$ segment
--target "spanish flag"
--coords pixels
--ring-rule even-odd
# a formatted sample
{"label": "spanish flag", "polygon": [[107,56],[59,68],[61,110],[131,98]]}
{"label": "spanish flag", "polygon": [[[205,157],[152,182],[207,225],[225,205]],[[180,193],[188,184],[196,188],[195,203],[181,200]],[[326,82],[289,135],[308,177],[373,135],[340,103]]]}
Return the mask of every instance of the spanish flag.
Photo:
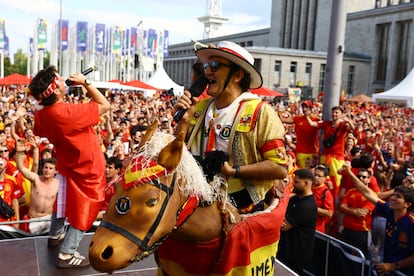
{"label": "spanish flag", "polygon": [[205,275],[211,272],[209,275],[274,275],[276,257],[280,235],[280,229],[289,199],[288,195],[290,187],[287,184],[284,190],[285,196],[280,199],[279,203],[274,209],[269,212],[263,212],[256,215],[246,217],[245,219],[238,223],[229,232],[228,231],[223,250],[221,246],[222,236],[209,241],[201,242],[186,242],[169,237],[158,249],[155,256],[159,267],[158,275],[176,275],[185,276]]}

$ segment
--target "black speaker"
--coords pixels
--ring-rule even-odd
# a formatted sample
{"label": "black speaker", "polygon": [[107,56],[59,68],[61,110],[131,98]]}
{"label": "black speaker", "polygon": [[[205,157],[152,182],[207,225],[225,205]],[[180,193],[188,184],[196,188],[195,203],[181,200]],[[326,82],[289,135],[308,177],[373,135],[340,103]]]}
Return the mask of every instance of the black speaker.
{"label": "black speaker", "polygon": [[140,55],[136,54],[134,56],[134,68],[138,68],[139,66],[139,56]]}

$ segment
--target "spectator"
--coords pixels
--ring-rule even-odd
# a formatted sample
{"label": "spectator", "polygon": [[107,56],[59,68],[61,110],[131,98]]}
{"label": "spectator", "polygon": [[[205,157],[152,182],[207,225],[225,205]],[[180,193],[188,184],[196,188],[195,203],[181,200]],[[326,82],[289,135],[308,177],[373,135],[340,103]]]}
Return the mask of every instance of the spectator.
{"label": "spectator", "polygon": [[312,185],[314,181],[313,174],[307,169],[299,169],[295,171],[293,192],[296,194],[290,198],[285,217],[281,227],[281,235],[277,254],[277,258],[283,263],[300,275],[304,275],[303,268],[312,260],[315,235],[315,231],[317,216],[317,208],[315,199],[312,193]]}
{"label": "spectator", "polygon": [[[366,257],[368,254],[368,246],[370,243],[370,235],[372,216],[372,212],[375,206],[362,195],[357,189],[354,188],[347,191],[340,205],[340,211],[344,213],[343,222],[343,230],[340,234],[340,238],[344,241],[356,247],[362,251]],[[367,169],[359,169],[357,177],[364,185],[368,186],[371,176],[371,172]]]}
{"label": "spectator", "polygon": [[371,202],[375,204],[376,210],[376,214],[386,218],[386,225],[384,249],[384,258],[383,262],[375,263],[375,268],[380,275],[396,275],[392,272],[397,271],[410,275],[414,275],[414,215],[413,211],[414,205],[414,189],[402,186],[395,187],[394,193],[391,197],[389,202],[384,201],[355,175],[350,168],[349,164],[344,164],[344,168],[353,180],[356,188]]}
{"label": "spectator", "polygon": [[[7,146],[6,141],[6,135],[4,129],[3,129],[1,130],[0,131],[0,146]],[[1,115],[0,117],[2,117]]]}
{"label": "spectator", "polygon": [[[1,157],[0,158],[0,195],[5,203],[12,207],[14,211],[14,215],[10,218],[5,217],[0,214],[0,222],[20,220],[19,209],[19,203],[15,191],[18,189],[16,181],[14,177],[7,174],[6,173],[7,160]],[[14,224],[14,227],[18,228],[19,226],[18,224]]]}
{"label": "spectator", "polygon": [[283,123],[294,124],[296,136],[296,152],[297,166],[300,168],[308,168],[308,169],[317,164],[318,159],[319,149],[318,129],[309,125],[306,116],[310,116],[310,120],[317,122],[320,118],[312,114],[312,102],[308,100],[309,101],[302,102],[301,104],[303,115],[296,115],[292,117],[290,113],[286,111],[280,112],[279,111],[279,115]]}
{"label": "spectator", "polygon": [[312,192],[314,196],[317,207],[317,211],[316,230],[326,234],[326,227],[328,223],[332,218],[335,206],[334,205],[334,200],[331,192],[329,188],[325,182],[328,175],[327,168],[323,165],[317,165],[314,169],[314,181],[312,187]]}
{"label": "spectator", "polygon": [[6,138],[6,145],[10,152],[15,149],[15,140],[12,136],[12,123],[10,119],[8,125],[7,123],[4,130]]}
{"label": "spectator", "polygon": [[147,128],[141,125],[137,126],[135,126],[131,127],[130,131],[131,135],[130,146],[131,153],[137,152],[136,151],[136,150],[146,129]]}
{"label": "spectator", "polygon": [[122,119],[120,123],[119,124],[120,129],[118,135],[117,133],[117,137],[121,137],[121,141],[124,143],[129,143],[130,138],[131,140],[130,133],[128,123],[129,122],[125,119]]}
{"label": "spectator", "polygon": [[[57,178],[55,178],[56,170],[56,160],[53,158],[43,160],[42,175],[38,175],[37,173],[30,170],[24,166],[25,144],[25,139],[21,139],[16,142],[16,159],[17,167],[21,172],[25,178],[31,182],[31,195],[29,207],[27,215],[23,216],[23,220],[34,219],[44,219],[48,221],[31,222],[28,224],[23,224],[21,228],[33,234],[40,234],[49,231],[53,209],[59,187],[59,182]],[[39,147],[40,139],[33,136],[29,140],[34,149]]]}
{"label": "spectator", "polygon": [[39,159],[38,172],[39,175],[42,175],[43,165],[45,161],[45,160],[49,159],[53,157],[52,150],[48,148],[44,148],[40,153]]}
{"label": "spectator", "polygon": [[309,115],[306,116],[310,125],[324,130],[323,131],[322,141],[332,140],[330,144],[324,142],[324,145],[322,151],[321,163],[325,164],[329,167],[330,179],[333,184],[333,194],[335,199],[338,195],[340,182],[341,182],[341,176],[337,173],[344,163],[345,157],[344,144],[349,130],[353,130],[354,128],[353,122],[346,116],[344,114],[343,108],[339,106],[336,106],[331,108],[332,114],[332,121],[322,121],[316,122],[312,121]]}
{"label": "spectator", "polygon": [[115,192],[115,186],[121,179],[121,173],[123,166],[121,160],[120,160],[116,157],[109,157],[107,161],[106,168],[106,177],[105,196],[105,200],[100,212],[99,211],[97,219],[102,219],[103,215],[105,212],[113,195]]}
{"label": "spectator", "polygon": [[86,230],[90,228],[96,218],[104,200],[104,194],[105,182],[104,178],[105,164],[105,159],[99,144],[99,141],[93,126],[97,124],[100,116],[109,110],[110,105],[102,93],[80,73],[70,75],[69,79],[76,84],[81,84],[93,99],[86,104],[73,104],[64,102],[66,91],[64,82],[57,72],[55,66],[51,66],[38,72],[29,85],[30,92],[34,97],[45,108],[35,111],[35,126],[34,133],[42,137],[47,137],[56,149],[56,154],[59,173],[66,177],[66,198],[71,203],[66,205],[66,213],[70,226],[66,236],[59,250],[57,267],[62,268],[80,267],[89,265],[88,259],[80,254],[77,250]]}

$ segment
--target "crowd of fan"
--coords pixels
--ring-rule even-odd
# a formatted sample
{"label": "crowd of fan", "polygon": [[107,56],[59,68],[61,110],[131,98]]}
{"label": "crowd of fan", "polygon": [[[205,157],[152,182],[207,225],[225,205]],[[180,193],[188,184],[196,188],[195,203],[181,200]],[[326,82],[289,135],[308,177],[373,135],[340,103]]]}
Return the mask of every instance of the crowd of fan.
{"label": "crowd of fan", "polygon": [[[341,105],[341,111],[353,125],[343,142],[343,151],[345,158],[356,169],[368,169],[371,182],[369,186],[386,200],[388,191],[401,184],[413,186],[414,150],[413,109],[392,105],[377,105],[372,103],[352,102],[344,101]],[[96,126],[96,131],[101,140],[102,151],[108,159],[115,156],[125,166],[129,156],[133,154],[149,124],[157,117],[160,122],[160,130],[172,133],[174,126],[173,118],[175,97],[161,92],[147,98],[140,92],[123,93],[109,90],[104,92],[111,101],[112,107],[110,113],[104,115]],[[0,111],[0,157],[7,161],[8,170],[4,172],[15,177],[17,186],[14,192],[7,192],[7,196],[2,196],[11,207],[14,201],[19,203],[19,217],[13,218],[20,220],[28,210],[28,200],[24,195],[30,187],[15,166],[16,140],[20,137],[28,139],[33,134],[31,130],[33,126],[34,112],[36,105],[20,87],[7,87],[1,92]],[[300,165],[297,161],[296,142],[296,124],[285,123],[285,140],[291,163],[291,172],[302,167],[312,169],[317,182],[322,178],[331,193],[329,197],[323,192],[313,192],[324,198],[330,198],[334,201],[328,211],[323,217],[324,223],[317,230],[339,237],[344,230],[343,220],[349,210],[348,205],[342,203],[348,197],[346,193],[353,184],[349,177],[340,177],[341,182],[338,189],[334,188],[329,173],[320,159],[319,147],[315,157]],[[270,102],[283,118],[286,111],[291,116],[303,116],[304,107],[309,108],[316,120],[321,120],[323,106],[320,98],[311,102],[291,103],[286,104]],[[50,158],[55,154],[53,147],[45,137],[41,137],[39,148],[39,159]],[[89,99],[86,95],[72,95],[67,95],[67,101],[83,103]],[[33,163],[33,157],[31,153],[31,144],[27,144],[25,165],[30,169]],[[373,204],[366,217],[366,222],[371,222],[373,215]],[[370,160],[368,165],[364,164],[366,157]],[[0,221],[9,221],[1,216]],[[368,249],[364,245],[363,252]]]}

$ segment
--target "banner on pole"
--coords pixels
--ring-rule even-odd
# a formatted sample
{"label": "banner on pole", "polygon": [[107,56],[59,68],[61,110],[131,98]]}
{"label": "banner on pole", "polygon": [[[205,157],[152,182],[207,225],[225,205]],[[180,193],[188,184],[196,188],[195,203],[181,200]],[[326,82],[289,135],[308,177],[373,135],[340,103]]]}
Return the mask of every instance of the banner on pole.
{"label": "banner on pole", "polygon": [[29,40],[29,49],[30,57],[33,57],[34,49],[34,44],[33,37],[30,37]]}
{"label": "banner on pole", "polygon": [[6,35],[5,26],[5,20],[0,18],[0,49],[4,49],[5,39]]}
{"label": "banner on pole", "polygon": [[38,50],[42,50],[46,49],[47,37],[47,20],[45,19],[39,18],[37,22],[37,48]]}
{"label": "banner on pole", "polygon": [[101,53],[104,51],[105,43],[105,24],[103,24],[97,23],[95,29],[95,51]]}
{"label": "banner on pole", "polygon": [[67,20],[61,20],[59,19],[58,23],[58,27],[60,30],[58,33],[58,50],[62,50],[63,51],[68,49],[68,44],[69,26],[69,21]]}
{"label": "banner on pole", "polygon": [[168,57],[169,43],[169,32],[168,30],[164,30],[164,44],[163,48],[164,54],[164,58],[167,57]]}
{"label": "banner on pole", "polygon": [[137,50],[138,42],[137,32],[137,28],[133,27],[131,27],[130,32],[131,32],[131,36],[130,53],[131,54],[133,55],[136,54]]}
{"label": "banner on pole", "polygon": [[79,52],[83,52],[87,50],[87,35],[88,33],[87,24],[88,26],[87,22],[83,22],[79,21],[77,23],[77,37],[76,35],[77,41],[77,51]]}
{"label": "banner on pole", "polygon": [[155,59],[156,55],[157,35],[157,34],[155,29],[149,29],[148,32],[147,49],[146,56],[148,56]]}
{"label": "banner on pole", "polygon": [[121,54],[122,46],[122,27],[118,26],[114,26],[113,28],[112,37],[112,53],[118,55],[116,54]]}
{"label": "banner on pole", "polygon": [[122,31],[122,56],[126,56],[129,55],[130,37],[130,30],[128,29],[126,29]]}

